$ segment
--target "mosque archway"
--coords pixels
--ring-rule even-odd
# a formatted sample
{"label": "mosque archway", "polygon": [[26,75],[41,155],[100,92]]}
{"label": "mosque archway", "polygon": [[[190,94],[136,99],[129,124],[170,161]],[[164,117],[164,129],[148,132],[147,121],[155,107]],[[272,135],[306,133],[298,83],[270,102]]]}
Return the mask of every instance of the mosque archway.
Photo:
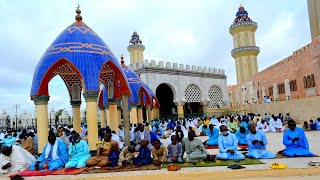
{"label": "mosque archway", "polygon": [[201,90],[197,85],[193,84],[189,84],[185,90],[185,96],[186,102],[184,106],[184,110],[185,114],[196,114],[203,113],[202,106],[200,102],[202,102],[202,95]]}
{"label": "mosque archway", "polygon": [[177,111],[177,109],[175,103],[173,102],[174,98],[174,90],[171,85],[165,83],[161,83],[156,89],[156,96],[159,102],[160,106],[159,111],[160,109],[160,117],[170,116],[171,115],[175,115]]}

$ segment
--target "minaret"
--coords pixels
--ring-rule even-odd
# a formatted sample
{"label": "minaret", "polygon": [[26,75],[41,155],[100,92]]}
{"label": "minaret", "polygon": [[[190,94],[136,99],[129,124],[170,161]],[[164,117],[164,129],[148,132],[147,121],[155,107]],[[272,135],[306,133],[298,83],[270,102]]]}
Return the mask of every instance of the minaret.
{"label": "minaret", "polygon": [[315,38],[319,37],[320,33],[320,4],[319,0],[308,0],[308,9],[309,15],[310,27],[312,41]]}
{"label": "minaret", "polygon": [[234,48],[231,52],[232,57],[235,59],[237,78],[237,83],[245,81],[249,79],[258,72],[258,68],[257,57],[260,51],[259,47],[256,46],[255,37],[255,32],[257,28],[257,23],[252,21],[248,16],[247,12],[241,4],[236,15],[236,17],[233,23],[229,29],[229,33],[233,36],[234,44]]}
{"label": "minaret", "polygon": [[130,43],[127,49],[130,53],[130,64],[143,63],[143,53],[145,49],[145,47],[146,46],[142,45],[142,41],[141,41],[137,32],[133,32],[133,36],[132,34],[131,39],[129,42]]}

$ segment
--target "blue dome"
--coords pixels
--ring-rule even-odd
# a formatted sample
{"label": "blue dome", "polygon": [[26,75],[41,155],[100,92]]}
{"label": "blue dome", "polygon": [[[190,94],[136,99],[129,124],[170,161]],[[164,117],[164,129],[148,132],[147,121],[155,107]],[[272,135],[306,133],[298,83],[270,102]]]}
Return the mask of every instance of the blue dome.
{"label": "blue dome", "polygon": [[[139,76],[132,70],[126,66],[125,67],[124,63],[122,59],[121,65],[122,67],[129,84],[131,91],[132,92],[129,98],[129,107],[132,105],[137,105],[142,103],[141,100],[142,100],[144,104],[152,104],[153,102],[153,100],[155,100],[157,105],[158,105],[158,101],[155,96],[153,92],[149,86],[143,82],[141,80]],[[108,105],[108,97],[106,88],[104,88],[103,91],[103,106]],[[141,95],[144,97],[140,97]],[[141,98],[140,100],[139,97]]]}
{"label": "blue dome", "polygon": [[[56,75],[54,71],[63,63],[67,63],[73,71],[69,74],[75,73],[79,76],[78,81],[81,80],[85,92],[88,91],[99,91],[100,81],[101,83],[100,74],[103,65],[108,62],[108,67],[115,71],[114,83],[117,79],[122,83],[127,84],[127,80],[123,75],[123,71],[118,61],[112,52],[106,44],[94,31],[81,21],[77,20],[75,23],[65,29],[54,41],[48,48],[41,58],[35,70],[31,90],[31,97],[37,95],[49,95],[48,88],[48,82]],[[126,85],[121,85],[121,94],[130,94],[130,88]],[[76,82],[76,77],[72,80]],[[62,77],[65,82],[67,81]]]}

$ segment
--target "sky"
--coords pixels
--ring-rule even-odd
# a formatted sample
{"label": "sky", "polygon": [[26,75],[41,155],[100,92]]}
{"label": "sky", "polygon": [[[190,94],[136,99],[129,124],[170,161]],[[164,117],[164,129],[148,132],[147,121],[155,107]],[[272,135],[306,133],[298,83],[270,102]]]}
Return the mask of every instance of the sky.
{"label": "sky", "polygon": [[[0,111],[4,110],[12,116],[14,112],[13,104],[19,104],[18,114],[24,111],[33,111],[34,105],[29,96],[34,70],[41,56],[52,42],[61,32],[75,21],[75,10],[79,2],[82,13],[83,21],[101,37],[111,49],[115,55],[120,57],[122,53],[129,63],[129,54],[126,49],[133,31],[137,31],[145,46],[144,59],[194,65],[206,66],[225,69],[228,85],[236,84],[235,64],[230,52],[233,48],[233,40],[229,32],[229,27],[232,23],[238,8],[241,3],[248,12],[251,19],[259,24],[256,33],[256,43],[260,48],[260,53],[258,57],[259,71],[291,55],[296,50],[311,42],[308,14],[307,0],[169,0],[25,0],[0,0],[0,85]],[[49,111],[53,108],[57,109],[66,108],[70,113],[71,108],[66,87],[60,77],[55,77],[49,84],[50,99],[49,104]],[[85,109],[84,100],[81,109]]]}

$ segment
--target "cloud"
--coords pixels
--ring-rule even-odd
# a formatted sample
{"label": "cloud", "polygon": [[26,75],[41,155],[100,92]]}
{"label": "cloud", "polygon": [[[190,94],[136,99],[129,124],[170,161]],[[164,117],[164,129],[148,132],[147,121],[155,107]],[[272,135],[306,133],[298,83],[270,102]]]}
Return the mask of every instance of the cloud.
{"label": "cloud", "polygon": [[[239,0],[219,0],[215,1],[209,0],[192,0],[188,1],[180,0],[99,0],[92,1],[82,0],[50,0],[46,1],[38,0],[30,1],[8,0],[1,0],[0,5],[1,26],[0,33],[0,59],[1,63],[0,70],[0,109],[7,109],[8,112],[13,113],[13,104],[21,104],[21,112],[25,109],[29,111],[33,111],[34,106],[29,96],[33,72],[42,54],[58,35],[68,26],[74,22],[76,4],[80,3],[84,22],[92,28],[108,45],[117,57],[124,54],[127,63],[130,59],[127,50],[128,41],[134,30],[138,32],[146,48],[144,55],[145,59],[151,59],[213,67],[225,69],[228,79],[228,84],[236,84],[234,60],[230,53],[233,48],[233,41],[228,29],[233,20],[239,4],[243,4],[249,13],[250,17],[259,24],[256,34],[256,41],[261,50],[258,59],[260,70],[292,54],[293,51],[309,43],[310,39],[307,6],[306,1],[296,0],[269,1]],[[69,112],[71,111],[67,90],[61,79],[55,77],[49,84],[50,99],[49,109],[53,108],[58,109],[66,107]],[[83,100],[82,109],[86,106]]]}

